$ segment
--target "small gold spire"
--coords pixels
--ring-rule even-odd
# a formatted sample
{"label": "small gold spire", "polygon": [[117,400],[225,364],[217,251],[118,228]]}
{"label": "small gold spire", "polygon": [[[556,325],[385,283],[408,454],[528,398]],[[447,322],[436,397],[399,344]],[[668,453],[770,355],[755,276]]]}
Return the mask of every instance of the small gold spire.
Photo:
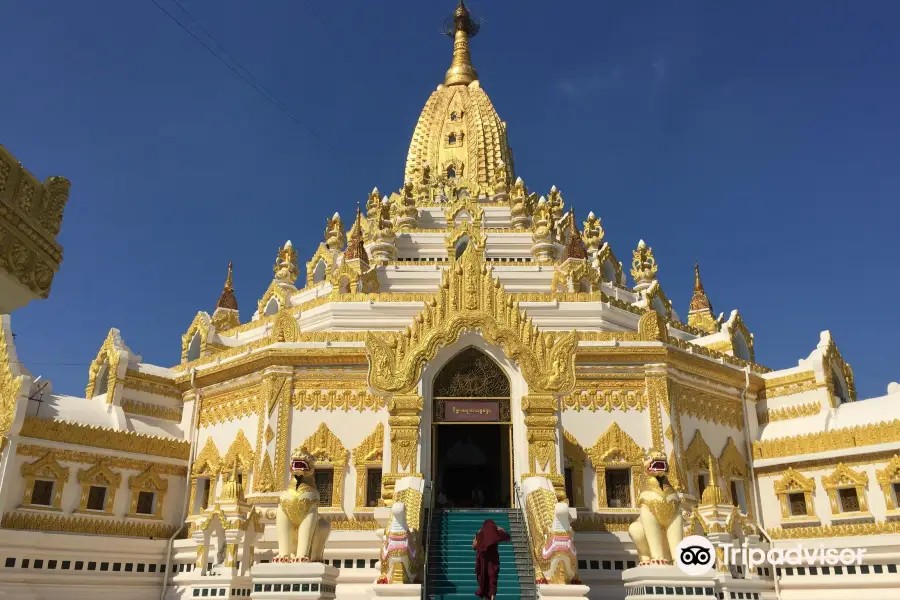
{"label": "small gold spire", "polygon": [[578,259],[583,260],[587,259],[587,254],[582,239],[581,234],[577,227],[574,212],[574,210],[570,210],[569,219],[569,237],[565,251],[564,260],[569,259]]}
{"label": "small gold spire", "polygon": [[238,305],[235,295],[234,297],[233,278],[233,265],[231,260],[228,265],[228,273],[223,289],[215,308],[220,308],[232,310],[238,310]]}
{"label": "small gold spire", "polygon": [[454,47],[451,65],[445,76],[445,85],[467,85],[478,79],[478,75],[472,63],[469,48],[469,39],[473,37],[478,33],[480,26],[471,16],[463,1],[459,0],[459,4],[454,14],[451,26],[447,28],[447,35],[454,38]]}
{"label": "small gold spire", "polygon": [[363,242],[362,221],[362,214],[359,204],[357,204],[356,217],[354,224],[351,229],[350,236],[350,240],[344,253],[344,260],[347,261],[358,259],[362,265],[368,266],[368,256]]}
{"label": "small gold spire", "polygon": [[699,264],[696,262],[694,268],[695,274],[694,293],[690,305],[690,311],[705,310],[712,312],[712,306],[706,294],[700,277]]}
{"label": "small gold spire", "polygon": [[699,265],[695,263],[695,275],[694,292],[690,304],[688,315],[688,324],[706,333],[715,333],[720,328],[713,314],[711,304],[706,293],[700,277]]}
{"label": "small gold spire", "polygon": [[719,485],[718,480],[719,474],[717,464],[712,455],[708,456],[709,482],[706,488],[702,491],[701,506],[713,506],[727,503],[726,494]]}

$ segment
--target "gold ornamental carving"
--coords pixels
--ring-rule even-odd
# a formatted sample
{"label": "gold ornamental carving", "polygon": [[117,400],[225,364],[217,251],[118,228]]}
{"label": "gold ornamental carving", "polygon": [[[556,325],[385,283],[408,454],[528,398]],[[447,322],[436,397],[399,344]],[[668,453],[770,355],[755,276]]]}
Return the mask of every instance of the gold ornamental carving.
{"label": "gold ornamental carving", "polygon": [[5,240],[0,246],[0,268],[41,298],[48,298],[56,271],[62,261],[63,251],[55,239],[60,230],[64,209],[69,197],[70,182],[62,177],[49,177],[42,183],[19,163],[4,147],[0,144],[0,240]]}
{"label": "gold ornamental carving", "polygon": [[343,475],[349,457],[349,453],[334,433],[333,433],[323,421],[312,435],[311,435],[294,450],[295,454],[305,450],[314,457],[317,470],[332,468],[333,474],[332,507],[342,507],[343,501]]}
{"label": "gold ornamental carving", "polygon": [[236,469],[241,472],[248,473],[253,470],[255,463],[255,453],[244,433],[241,428],[237,433],[232,443],[221,462],[221,473],[226,475],[231,473]]}
{"label": "gold ornamental carving", "polygon": [[384,423],[378,423],[375,428],[352,452],[352,459],[356,474],[356,487],[357,491],[355,505],[358,509],[366,506],[368,480],[367,475],[368,469],[373,468],[381,469],[383,460],[384,436]]}
{"label": "gold ornamental carving", "polygon": [[371,386],[384,393],[409,392],[416,386],[425,363],[434,358],[440,348],[454,343],[465,330],[479,330],[486,341],[501,346],[508,357],[519,364],[530,390],[538,392],[566,393],[573,388],[575,382],[574,353],[577,343],[577,332],[560,333],[539,331],[505,292],[499,282],[492,277],[481,250],[470,244],[452,267],[444,271],[440,288],[435,297],[426,302],[426,308],[414,318],[414,323],[403,332],[368,333],[366,343],[369,359],[369,381]]}
{"label": "gold ornamental carving", "polygon": [[5,529],[28,530],[34,531],[64,533],[166,539],[174,533],[176,527],[164,523],[142,522],[48,514],[39,514],[23,512],[13,512],[4,514],[0,526]]}
{"label": "gold ornamental carving", "polygon": [[679,410],[684,414],[692,416],[704,421],[722,425],[742,431],[744,426],[743,419],[743,409],[739,400],[717,396],[704,391],[674,383],[671,386],[673,395],[677,396]]}
{"label": "gold ornamental carving", "polygon": [[890,421],[844,428],[826,432],[814,433],[763,441],[753,442],[754,459],[776,458],[786,456],[803,455],[900,441],[900,418]]}
{"label": "gold ornamental carving", "polygon": [[182,409],[179,407],[169,407],[126,399],[122,403],[122,408],[124,412],[131,414],[143,416],[175,422],[180,422],[182,418]]}
{"label": "gold ornamental carving", "polygon": [[839,490],[849,488],[855,490],[858,504],[858,513],[867,514],[869,510],[866,491],[868,486],[869,478],[867,473],[862,471],[855,471],[843,463],[839,463],[835,469],[830,475],[822,477],[821,482],[828,495],[833,515],[844,512],[839,496]]}
{"label": "gold ornamental carving", "polygon": [[660,450],[664,449],[664,440],[662,427],[661,404],[665,407],[668,413],[670,407],[669,396],[669,388],[667,376],[664,374],[647,374],[646,381],[647,393],[649,401],[651,433],[651,437],[653,448]]}
{"label": "gold ornamental carving", "polygon": [[759,415],[759,423],[764,424],[777,421],[793,419],[816,415],[821,411],[821,404],[817,401],[796,405],[783,407],[775,409],[769,409],[765,412]]}
{"label": "gold ornamental carving", "polygon": [[62,462],[70,462],[89,465],[93,465],[102,462],[111,468],[141,471],[151,468],[162,474],[184,477],[187,471],[186,466],[182,465],[145,461],[114,456],[107,456],[94,453],[59,449],[49,449],[48,447],[28,444],[19,444],[16,448],[16,455],[30,457],[41,457],[50,453],[55,460]]}
{"label": "gold ornamental carving", "polygon": [[116,387],[119,382],[117,373],[122,351],[126,348],[118,329],[111,328],[96,357],[89,367],[88,380],[85,397],[89,399],[93,398],[100,393],[101,385],[106,385],[105,397],[107,403],[112,403]]}
{"label": "gold ornamental carving", "polygon": [[221,469],[221,458],[212,436],[209,436],[200,452],[197,455],[192,466],[192,475],[196,476],[203,475],[207,475],[213,478],[217,477]]}
{"label": "gold ornamental carving", "polygon": [[640,490],[641,468],[645,451],[614,421],[591,448],[586,449],[585,453],[590,459],[595,472],[598,500],[598,507],[605,508],[609,506],[609,499],[606,487],[606,470],[610,468],[626,468],[630,470],[633,490]]}
{"label": "gold ornamental carving", "polygon": [[9,429],[13,421],[17,401],[25,380],[24,376],[15,376],[10,367],[15,356],[10,354],[10,345],[12,341],[7,339],[7,332],[9,325],[9,317],[4,315],[0,324],[0,436],[4,435]]}
{"label": "gold ornamental carving", "polygon": [[895,535],[900,533],[900,521],[878,521],[874,522],[803,527],[775,528],[769,528],[767,532],[773,540],[806,539],[877,535]]}
{"label": "gold ornamental carving", "polygon": [[[374,411],[384,410],[387,404],[385,397],[371,394],[363,390],[335,389],[299,389],[294,391],[293,406],[299,410],[309,410],[316,411],[323,410],[348,412],[352,410],[360,412],[369,410]],[[333,386],[336,382],[322,382],[323,385]]]}
{"label": "gold ornamental carving", "polygon": [[132,432],[107,429],[101,427],[27,416],[24,421],[20,434],[23,437],[115,450],[132,453],[187,460],[191,445],[186,441],[156,437]]}
{"label": "gold ornamental carving", "polygon": [[876,471],[876,479],[882,490],[888,510],[893,511],[899,508],[891,488],[895,484],[900,482],[900,455],[894,454],[884,468]]}
{"label": "gold ornamental carving", "polygon": [[[195,360],[207,355],[207,347],[209,340],[209,334],[211,326],[211,319],[209,314],[201,311],[195,317],[187,330],[182,336],[181,362],[185,363],[191,360]],[[195,356],[189,357],[190,350],[195,337],[198,339],[199,354]]]}

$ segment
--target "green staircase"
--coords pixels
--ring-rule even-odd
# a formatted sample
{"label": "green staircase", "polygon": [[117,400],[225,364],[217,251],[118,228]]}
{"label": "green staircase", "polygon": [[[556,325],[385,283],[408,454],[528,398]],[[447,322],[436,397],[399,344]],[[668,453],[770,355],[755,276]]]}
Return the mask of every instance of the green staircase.
{"label": "green staircase", "polygon": [[496,600],[536,600],[536,590],[532,562],[524,525],[518,512],[514,510],[483,510],[449,509],[451,510],[432,510],[426,574],[427,580],[423,590],[424,600],[474,600],[477,587],[474,571],[475,552],[472,548],[473,538],[485,520],[491,519],[511,534],[511,542],[504,542],[499,545],[501,563]]}

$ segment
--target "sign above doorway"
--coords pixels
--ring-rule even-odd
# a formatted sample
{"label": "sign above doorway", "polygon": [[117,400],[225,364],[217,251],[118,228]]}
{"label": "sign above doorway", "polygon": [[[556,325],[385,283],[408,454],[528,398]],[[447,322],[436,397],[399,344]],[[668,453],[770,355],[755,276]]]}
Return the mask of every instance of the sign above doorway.
{"label": "sign above doorway", "polygon": [[445,423],[496,422],[500,422],[500,402],[497,400],[443,400],[443,413],[441,421]]}

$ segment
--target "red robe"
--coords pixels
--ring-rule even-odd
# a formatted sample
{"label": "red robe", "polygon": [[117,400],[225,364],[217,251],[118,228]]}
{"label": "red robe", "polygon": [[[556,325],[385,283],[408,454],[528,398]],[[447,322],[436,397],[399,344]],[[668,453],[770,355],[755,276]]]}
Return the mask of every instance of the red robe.
{"label": "red robe", "polygon": [[475,572],[478,585],[476,596],[483,598],[487,598],[496,596],[500,562],[498,547],[499,542],[510,540],[509,534],[497,526],[493,520],[486,520],[473,541],[473,546],[476,551]]}

